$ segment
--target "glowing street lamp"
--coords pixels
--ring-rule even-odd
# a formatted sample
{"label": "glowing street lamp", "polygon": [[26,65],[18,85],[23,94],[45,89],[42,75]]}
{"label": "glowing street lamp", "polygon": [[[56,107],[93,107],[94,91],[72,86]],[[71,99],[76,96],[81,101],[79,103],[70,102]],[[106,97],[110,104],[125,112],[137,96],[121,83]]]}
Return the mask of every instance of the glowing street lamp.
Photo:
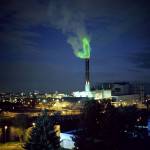
{"label": "glowing street lamp", "polygon": [[7,126],[7,125],[4,126],[5,136],[5,143],[6,141],[6,132],[8,127]]}
{"label": "glowing street lamp", "polygon": [[34,121],[32,124],[32,125],[34,128],[36,124],[35,123]]}
{"label": "glowing street lamp", "polygon": [[6,131],[8,127],[7,126],[3,127],[5,128]]}

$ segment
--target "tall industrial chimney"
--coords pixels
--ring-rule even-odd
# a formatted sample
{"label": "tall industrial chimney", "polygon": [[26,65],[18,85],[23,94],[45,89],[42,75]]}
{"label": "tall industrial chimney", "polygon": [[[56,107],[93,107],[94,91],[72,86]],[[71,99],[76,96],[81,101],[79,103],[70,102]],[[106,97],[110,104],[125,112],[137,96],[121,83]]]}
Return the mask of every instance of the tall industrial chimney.
{"label": "tall industrial chimney", "polygon": [[89,64],[89,58],[86,58],[85,61],[85,91],[88,92],[90,91],[90,77]]}

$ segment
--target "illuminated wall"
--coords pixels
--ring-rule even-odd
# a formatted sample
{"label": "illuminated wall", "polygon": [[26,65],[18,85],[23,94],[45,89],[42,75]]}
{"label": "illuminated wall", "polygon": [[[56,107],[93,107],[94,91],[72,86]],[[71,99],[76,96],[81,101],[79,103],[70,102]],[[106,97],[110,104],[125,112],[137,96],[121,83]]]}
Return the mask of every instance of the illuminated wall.
{"label": "illuminated wall", "polygon": [[73,139],[73,135],[72,134],[60,133],[60,138],[61,144],[60,142],[61,147],[67,149],[72,149],[70,150],[74,149],[74,143],[72,139]]}
{"label": "illuminated wall", "polygon": [[90,92],[84,91],[79,92],[81,91],[79,91],[73,92],[73,96],[76,97],[85,97],[94,98],[95,100],[104,99],[110,99],[111,97],[111,90],[97,90],[95,91],[88,91]]}

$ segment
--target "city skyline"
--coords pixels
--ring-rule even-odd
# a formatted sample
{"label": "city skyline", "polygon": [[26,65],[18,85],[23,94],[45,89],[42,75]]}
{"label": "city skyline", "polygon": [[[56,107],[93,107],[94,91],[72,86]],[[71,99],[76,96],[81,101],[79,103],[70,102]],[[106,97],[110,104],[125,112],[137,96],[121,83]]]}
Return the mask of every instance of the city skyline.
{"label": "city skyline", "polygon": [[0,3],[0,48],[1,52],[0,59],[0,66],[1,70],[0,77],[0,91],[37,89],[38,90],[67,91],[80,90],[84,90],[84,61],[79,59],[74,55],[74,51],[82,48],[80,40],[84,36],[89,36],[91,47],[91,58],[90,62],[91,70],[91,83],[99,82],[128,81],[137,81],[150,82],[149,76],[150,72],[150,47],[149,43],[150,37],[150,7],[150,2],[146,1],[136,1],[132,0],[122,1],[116,0],[112,2],[111,0],[89,0],[63,1],[45,0],[44,2],[40,0],[32,0],[28,3],[24,0],[19,1],[15,0],[1,0]]}

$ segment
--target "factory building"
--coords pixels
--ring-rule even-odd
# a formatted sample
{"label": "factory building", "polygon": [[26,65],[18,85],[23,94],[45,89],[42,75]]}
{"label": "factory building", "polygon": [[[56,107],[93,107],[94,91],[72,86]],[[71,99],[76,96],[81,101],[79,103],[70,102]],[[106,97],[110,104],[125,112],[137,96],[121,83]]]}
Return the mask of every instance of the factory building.
{"label": "factory building", "polygon": [[106,99],[111,99],[111,89],[107,89],[95,90],[91,90],[90,83],[90,62],[89,58],[87,59],[85,59],[85,90],[83,91],[77,91],[73,92],[73,96],[75,97],[82,98],[89,98],[97,100]]}

